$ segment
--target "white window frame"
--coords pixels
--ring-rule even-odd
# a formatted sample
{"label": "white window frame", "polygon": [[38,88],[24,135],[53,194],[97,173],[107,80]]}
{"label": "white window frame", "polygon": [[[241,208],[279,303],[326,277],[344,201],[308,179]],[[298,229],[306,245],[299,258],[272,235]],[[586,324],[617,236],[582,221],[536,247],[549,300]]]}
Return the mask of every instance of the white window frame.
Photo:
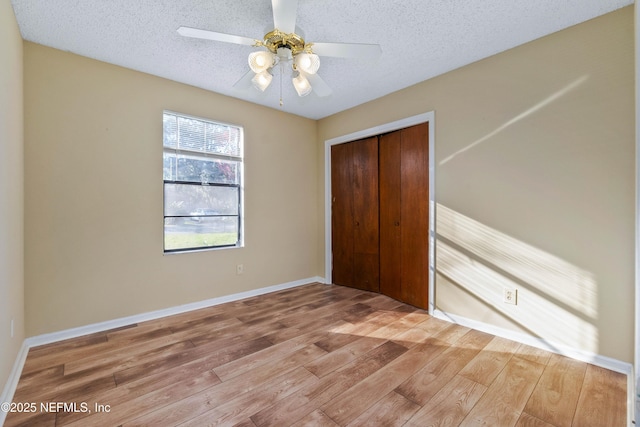
{"label": "white window frame", "polygon": [[[163,121],[166,114],[191,120],[195,120],[220,126],[236,128],[240,134],[239,155],[220,154],[200,151],[179,147],[168,147],[164,145],[164,128],[163,132],[163,163],[165,152],[176,156],[176,169],[173,180],[164,179],[164,172],[163,176],[163,249],[164,255],[226,249],[239,248],[244,246],[244,130],[242,126],[222,122],[167,110],[163,110]],[[167,215],[165,195],[165,188],[167,184],[188,185],[200,185],[238,188],[238,211],[237,215],[238,221],[238,238],[234,244],[230,244],[171,249],[166,249],[166,219],[177,216]],[[218,183],[200,183],[189,181],[179,181],[177,171],[178,165],[177,158],[180,154],[198,159],[231,161],[237,163],[238,182],[234,184]],[[207,217],[216,215],[181,215],[181,217]],[[225,216],[236,216],[234,215],[221,215]]]}

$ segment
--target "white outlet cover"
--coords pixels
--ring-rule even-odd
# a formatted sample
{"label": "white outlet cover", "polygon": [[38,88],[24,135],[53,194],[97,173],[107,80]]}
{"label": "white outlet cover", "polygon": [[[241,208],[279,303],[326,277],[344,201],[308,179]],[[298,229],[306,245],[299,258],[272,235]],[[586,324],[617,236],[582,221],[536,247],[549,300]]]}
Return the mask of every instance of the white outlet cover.
{"label": "white outlet cover", "polygon": [[509,304],[517,305],[517,289],[511,289],[505,288],[503,292],[503,302]]}

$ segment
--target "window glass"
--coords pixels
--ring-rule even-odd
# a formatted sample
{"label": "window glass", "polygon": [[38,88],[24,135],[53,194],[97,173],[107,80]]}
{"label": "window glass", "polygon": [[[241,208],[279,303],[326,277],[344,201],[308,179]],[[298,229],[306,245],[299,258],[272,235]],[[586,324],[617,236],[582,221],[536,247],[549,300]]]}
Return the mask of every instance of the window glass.
{"label": "window glass", "polygon": [[170,112],[163,112],[163,168],[164,190],[164,252],[174,252],[212,248],[240,246],[242,241],[242,153],[243,135],[242,128]]}

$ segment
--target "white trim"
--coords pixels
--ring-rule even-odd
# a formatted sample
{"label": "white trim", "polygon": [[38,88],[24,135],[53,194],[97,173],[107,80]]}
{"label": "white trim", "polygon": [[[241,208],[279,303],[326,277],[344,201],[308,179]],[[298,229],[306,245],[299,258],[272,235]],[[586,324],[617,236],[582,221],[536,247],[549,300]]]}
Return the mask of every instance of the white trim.
{"label": "white trim", "polygon": [[[324,278],[317,276],[309,278],[238,293],[173,307],[93,324],[28,338],[24,340],[21,348],[0,398],[0,403],[12,401],[25,362],[30,348],[112,329],[133,324],[218,305],[243,299],[317,282],[324,283]],[[0,410],[0,427],[4,422],[6,414]]]}
{"label": "white trim", "polygon": [[435,127],[434,119],[436,114],[432,111],[413,116],[330,139],[325,141],[325,199],[325,280],[331,284],[332,271],[331,232],[331,146],[353,141],[401,129],[422,123],[429,122],[429,199],[430,207],[429,230],[430,241],[429,248],[429,314],[435,309],[435,217]]}
{"label": "white trim", "polygon": [[[29,349],[28,344],[24,340],[20,349],[1,395],[0,396],[0,404],[6,402],[11,402],[15,393]],[[7,412],[0,410],[0,426],[3,425],[7,415]]]}
{"label": "white trim", "polygon": [[636,414],[637,398],[635,394],[636,387],[635,378],[635,369],[633,365],[631,365],[631,372],[628,376],[627,387],[627,411],[628,427],[635,426]]}
{"label": "white trim", "polygon": [[631,375],[633,370],[632,364],[615,359],[590,352],[577,349],[561,344],[555,343],[527,334],[510,330],[468,318],[450,313],[438,309],[433,312],[434,317],[457,324],[531,346],[568,357],[627,375]]}
{"label": "white trim", "polygon": [[634,27],[635,37],[635,81],[636,85],[635,98],[636,113],[635,122],[636,153],[635,166],[636,173],[635,178],[635,289],[635,332],[634,347],[635,351],[634,362],[634,368],[635,368],[632,394],[634,403],[632,410],[636,420],[640,419],[640,397],[637,392],[640,387],[640,359],[640,3],[636,0],[634,5],[635,11],[635,23]]}

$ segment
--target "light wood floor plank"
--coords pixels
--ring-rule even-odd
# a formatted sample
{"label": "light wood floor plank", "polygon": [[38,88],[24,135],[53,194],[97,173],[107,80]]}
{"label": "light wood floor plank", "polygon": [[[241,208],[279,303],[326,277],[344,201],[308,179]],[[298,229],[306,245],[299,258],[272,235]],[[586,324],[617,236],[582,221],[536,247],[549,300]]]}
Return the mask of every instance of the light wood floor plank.
{"label": "light wood floor plank", "polygon": [[489,335],[478,331],[470,330],[456,342],[456,346],[444,347],[442,352],[426,362],[423,368],[411,376],[395,390],[400,394],[420,405],[424,405],[444,386],[456,376],[482,349],[493,337]]}
{"label": "light wood floor plank", "polygon": [[163,370],[196,360],[205,357],[217,365],[222,365],[237,358],[259,351],[272,345],[272,343],[263,337],[257,337],[247,341],[236,342],[232,339],[225,342],[226,346],[220,347],[220,343],[215,343],[188,348],[182,351],[169,354],[162,358],[157,359],[147,360],[132,367],[120,370],[114,374],[115,379],[118,385],[120,385],[141,378],[150,374],[162,372]]}
{"label": "light wood floor plank", "polygon": [[381,395],[385,395],[393,390],[399,385],[418,371],[431,359],[443,351],[444,347],[439,345],[435,339],[415,346],[409,350],[400,357],[385,365],[384,369],[379,370],[336,397],[325,405],[321,406],[322,411],[339,424],[344,425],[350,422],[379,400]]}
{"label": "light wood floor plank", "polygon": [[626,398],[626,377],[622,374],[591,365],[588,365],[585,373],[584,384],[581,391],[573,423],[574,426],[585,427],[610,425],[615,426],[625,424]]}
{"label": "light wood floor plank", "polygon": [[406,426],[411,427],[445,427],[458,426],[463,419],[468,415],[471,410],[487,389],[485,386],[459,375],[457,375],[436,393],[435,396],[419,409],[415,415],[411,417]]}
{"label": "light wood floor plank", "polygon": [[[278,401],[296,393],[300,389],[311,386],[319,380],[305,369],[301,367],[293,370],[271,380],[262,387],[250,391],[232,399],[178,425],[185,427],[220,426],[234,425],[250,415],[270,406]],[[145,427],[151,425],[147,423],[134,423],[130,426]],[[191,412],[202,411],[201,407],[195,409]],[[129,427],[127,424],[122,427]]]}
{"label": "light wood floor plank", "polygon": [[165,423],[171,425],[181,420],[187,420],[202,413],[206,412],[207,408],[214,408],[219,404],[230,401],[236,397],[260,388],[274,378],[292,371],[307,362],[323,355],[324,351],[313,345],[309,345],[288,355],[284,359],[272,361],[266,365],[247,371],[240,375],[229,380],[184,397],[187,400],[177,399],[157,407],[155,411],[150,411],[138,417],[136,422],[148,425],[161,425]]}
{"label": "light wood floor plank", "polygon": [[347,425],[347,427],[363,427],[378,426],[399,427],[404,425],[420,408],[420,406],[400,395],[394,391],[392,391]]}
{"label": "light wood floor plank", "polygon": [[328,353],[324,356],[313,361],[304,367],[319,378],[321,378],[338,369],[386,342],[383,338],[359,337],[358,339],[334,351]]}
{"label": "light wood floor plank", "polygon": [[471,426],[490,425],[496,427],[510,427],[515,425],[522,411],[534,388],[543,372],[544,365],[514,356],[505,367],[460,425],[466,427]]}
{"label": "light wood floor plank", "polygon": [[254,353],[249,354],[243,357],[237,357],[227,363],[213,368],[213,370],[223,382],[235,377],[269,364],[283,359],[292,353],[313,344],[326,352],[321,346],[317,346],[317,341],[323,338],[328,333],[321,331],[314,331],[284,342],[267,347]]}
{"label": "light wood floor plank", "polygon": [[462,337],[466,335],[471,329],[464,326],[459,325],[455,324],[448,324],[448,325],[434,334],[434,337],[441,341],[452,346],[455,346],[457,341]]}
{"label": "light wood floor plank", "polygon": [[555,427],[555,426],[537,418],[524,412],[523,412],[518,420],[515,427]]}
{"label": "light wood floor plank", "polygon": [[[96,425],[104,425],[112,417],[118,416],[120,421],[124,420],[128,416],[136,417],[146,408],[155,409],[162,404],[169,404],[175,400],[179,400],[220,383],[219,379],[209,368],[206,360],[198,360],[191,363],[169,369],[159,374],[155,374],[116,388],[104,393],[96,393],[85,396],[83,400],[87,401],[90,407],[95,407],[96,404],[108,404],[119,410],[105,414],[61,413],[58,417],[58,425],[72,424],[89,416],[96,417],[91,421]],[[81,426],[85,421],[78,422]]]}
{"label": "light wood floor plank", "polygon": [[[94,412],[85,417],[77,417],[71,418],[59,417],[58,426],[66,425],[72,427],[118,426],[130,420],[138,418],[141,413],[154,412],[157,408],[165,406],[173,402],[182,400],[191,396],[199,391],[220,383],[219,379],[211,371],[198,376],[193,376],[181,381],[174,381],[174,383],[140,396],[131,393],[128,399],[114,407],[118,410],[111,409],[107,412]],[[101,397],[95,397],[96,403],[112,405],[114,401]]]}
{"label": "light wood floor plank", "polygon": [[524,409],[526,413],[558,427],[570,427],[573,420],[587,365],[586,363],[581,362],[558,355],[552,355],[532,395]]}
{"label": "light wood floor plank", "polygon": [[14,395],[14,401],[19,402],[44,402],[55,401],[57,397],[64,395],[67,396],[77,396],[81,397],[93,392],[102,391],[106,391],[116,386],[112,375],[104,371],[94,369],[89,372],[74,374],[57,378],[49,378],[40,384],[33,384],[27,387],[18,387]]}
{"label": "light wood floor plank", "polygon": [[189,426],[218,425],[243,427],[284,426],[464,426],[575,427],[594,426],[621,427],[626,425],[626,376],[431,317],[426,312],[375,293],[316,283],[121,327],[31,349],[15,393],[15,402],[85,402],[93,409],[95,404],[109,405],[110,411],[9,413],[4,426],[69,426],[73,427],[124,426]]}
{"label": "light wood floor plank", "polygon": [[308,415],[325,403],[344,392],[353,386],[384,367],[389,363],[403,355],[408,349],[395,343],[388,341],[374,349],[338,370],[324,377],[313,386],[300,392],[288,399],[283,400],[255,414],[251,418],[257,426],[276,426],[289,425]]}
{"label": "light wood floor plank", "polygon": [[[158,349],[163,349],[168,348],[173,349],[179,347],[190,348],[194,347],[193,343],[179,335],[173,334],[169,331],[167,335],[162,335],[155,337],[145,339],[143,338],[139,341],[130,343],[126,342],[119,343],[110,348],[102,348],[97,351],[94,350],[90,352],[73,359],[68,359],[64,364],[64,374],[69,375],[95,368],[99,366],[106,370],[120,370],[124,365],[122,355],[122,349],[127,347],[128,359],[131,361],[128,366],[135,366],[139,360],[147,358],[152,358],[158,353]],[[120,367],[115,369],[114,365]]]}
{"label": "light wood floor plank", "polygon": [[522,359],[528,360],[539,364],[546,365],[550,359],[552,354],[550,352],[524,344],[521,344],[515,354]]}
{"label": "light wood floor plank", "polygon": [[294,424],[291,425],[294,427],[339,427],[339,425],[337,424],[321,411],[320,410],[316,410],[311,413]]}
{"label": "light wood floor plank", "polygon": [[513,356],[520,346],[518,343],[499,337],[494,337],[480,353],[461,370],[460,375],[488,387],[502,370],[506,364]]}

